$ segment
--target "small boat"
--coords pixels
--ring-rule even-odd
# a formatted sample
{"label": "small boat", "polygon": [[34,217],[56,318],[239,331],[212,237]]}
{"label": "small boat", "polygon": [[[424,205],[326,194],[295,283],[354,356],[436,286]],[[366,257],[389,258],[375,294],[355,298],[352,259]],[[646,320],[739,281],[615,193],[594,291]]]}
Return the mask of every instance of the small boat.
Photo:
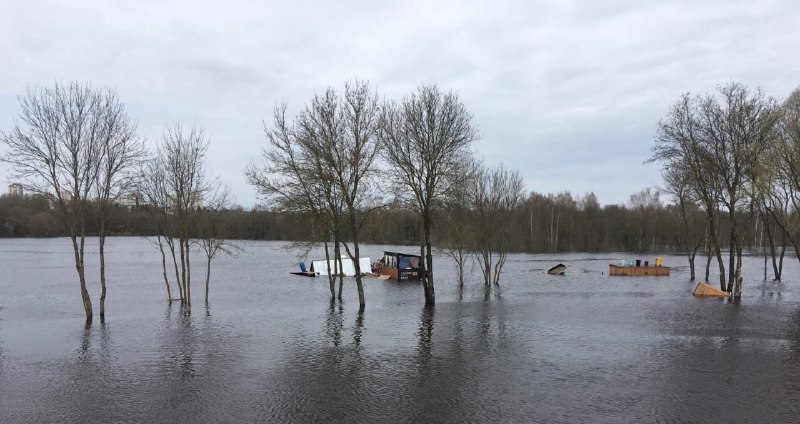
{"label": "small boat", "polygon": [[566,265],[560,263],[548,270],[547,273],[551,275],[565,275],[565,273]]}

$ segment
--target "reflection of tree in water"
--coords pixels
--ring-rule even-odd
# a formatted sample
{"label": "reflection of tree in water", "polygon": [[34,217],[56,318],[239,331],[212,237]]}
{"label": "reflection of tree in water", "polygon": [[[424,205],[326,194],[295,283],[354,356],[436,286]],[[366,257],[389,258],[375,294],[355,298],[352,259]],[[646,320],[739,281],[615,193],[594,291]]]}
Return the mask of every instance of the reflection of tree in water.
{"label": "reflection of tree in water", "polygon": [[739,303],[721,305],[703,300],[699,303],[701,310],[694,311],[694,322],[652,347],[653,356],[644,363],[640,372],[646,380],[656,384],[638,384],[654,392],[636,394],[651,399],[648,413],[655,421],[680,422],[695,421],[732,422],[795,422],[800,413],[800,392],[796,383],[800,380],[800,310],[784,318],[782,308],[775,308],[773,303],[757,303],[747,299]]}
{"label": "reflection of tree in water", "polygon": [[419,341],[418,352],[419,358],[421,363],[428,363],[431,356],[431,346],[433,334],[435,309],[435,308],[431,306],[429,307],[423,307],[423,310],[418,330],[418,337]]}
{"label": "reflection of tree in water", "polygon": [[255,390],[260,394],[256,421],[285,422],[333,422],[352,421],[375,422],[487,422],[498,416],[524,421],[525,408],[515,404],[511,411],[488,410],[480,402],[485,399],[497,406],[510,387],[518,387],[526,374],[514,362],[528,353],[512,343],[506,343],[507,336],[505,307],[495,302],[474,302],[470,303],[441,303],[432,308],[417,309],[417,320],[408,321],[395,310],[387,317],[384,309],[369,310],[376,315],[368,320],[381,323],[372,333],[366,325],[367,316],[335,305],[327,306],[321,317],[321,328],[285,341],[288,348],[281,366]]}
{"label": "reflection of tree in water", "polygon": [[171,361],[178,365],[179,370],[182,377],[195,377],[196,373],[195,365],[193,359],[197,350],[197,338],[192,324],[191,315],[191,308],[184,305],[181,305],[178,321],[178,330],[176,334],[175,344],[177,348],[170,356]]}
{"label": "reflection of tree in water", "polygon": [[784,286],[780,281],[765,281],[760,284],[759,298],[764,300],[773,299],[778,301],[783,300],[783,293],[782,293]]}
{"label": "reflection of tree in water", "polygon": [[494,375],[494,369],[507,367],[505,348],[514,348],[510,345],[503,345],[502,341],[505,337],[505,317],[502,304],[481,302],[475,303],[458,303],[452,304],[439,304],[432,308],[422,308],[418,330],[418,347],[412,362],[415,366],[404,374],[410,379],[404,384],[402,398],[407,396],[408,400],[397,413],[399,417],[408,417],[410,422],[490,422],[495,411],[487,411],[479,400],[495,392],[500,393],[513,384],[513,378],[502,379],[509,376]]}
{"label": "reflection of tree in water", "polygon": [[341,303],[337,303],[335,299],[331,299],[329,309],[326,318],[326,335],[337,348],[341,343],[341,335],[343,324],[343,306]]}
{"label": "reflection of tree in water", "polygon": [[484,294],[483,301],[486,302],[490,301],[493,292],[496,301],[502,301],[502,290],[500,285],[489,285],[483,285]]}
{"label": "reflection of tree in water", "polygon": [[[342,422],[347,417],[362,417],[371,405],[367,382],[374,376],[373,372],[379,370],[374,362],[363,357],[362,341],[365,318],[363,310],[358,310],[351,327],[347,329],[345,311],[341,304],[330,302],[324,317],[324,327],[318,337],[311,334],[302,335],[302,340],[296,340],[289,351],[287,358],[278,371],[258,389],[261,394],[257,416],[257,421],[282,422]],[[349,331],[352,337],[346,337]]]}
{"label": "reflection of tree in water", "polygon": [[62,379],[58,377],[51,381],[51,388],[43,396],[36,408],[42,422],[49,421],[58,417],[65,417],[78,422],[110,422],[121,413],[116,401],[117,396],[125,396],[133,391],[128,387],[119,385],[119,377],[113,363],[113,342],[109,325],[105,323],[95,324],[87,321],[80,333],[74,355],[64,367],[65,372]]}

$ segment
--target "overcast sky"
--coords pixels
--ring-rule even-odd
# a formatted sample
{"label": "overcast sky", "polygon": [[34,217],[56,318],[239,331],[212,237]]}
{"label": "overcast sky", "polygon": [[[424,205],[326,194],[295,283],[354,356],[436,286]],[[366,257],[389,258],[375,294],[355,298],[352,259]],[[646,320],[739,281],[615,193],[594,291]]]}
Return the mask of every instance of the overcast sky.
{"label": "overcast sky", "polygon": [[[275,103],[285,99],[296,112],[317,92],[355,78],[369,80],[380,95],[398,100],[421,84],[437,83],[442,89],[456,91],[472,114],[482,136],[473,149],[486,162],[521,170],[529,192],[554,193],[567,190],[578,196],[593,191],[601,204],[626,203],[631,194],[662,183],[658,166],[647,163],[657,122],[682,92],[712,92],[721,84],[737,81],[782,99],[800,84],[800,1],[493,1],[489,2],[435,1],[160,1],[0,1],[0,130],[7,131],[18,113],[18,96],[27,88],[71,81],[89,82],[95,87],[114,87],[138,124],[139,134],[154,143],[166,125],[176,121],[201,124],[212,137],[207,168],[230,186],[237,201],[248,208],[258,201],[254,190],[244,181],[243,170],[251,160],[258,160],[264,142],[262,120],[269,119]],[[0,178],[8,182],[8,168],[0,163]]]}

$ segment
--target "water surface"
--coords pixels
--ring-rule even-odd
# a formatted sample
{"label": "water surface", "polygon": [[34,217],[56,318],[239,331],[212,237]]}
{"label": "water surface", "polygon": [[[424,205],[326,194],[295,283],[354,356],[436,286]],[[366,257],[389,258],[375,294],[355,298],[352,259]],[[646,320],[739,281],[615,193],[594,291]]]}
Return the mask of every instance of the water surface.
{"label": "water surface", "polygon": [[[213,267],[210,305],[202,303],[203,264],[197,259],[192,311],[166,304],[158,251],[145,239],[112,237],[107,248],[109,291],[106,323],[85,326],[70,246],[66,239],[0,239],[0,422],[459,422],[797,422],[800,415],[800,266],[788,257],[783,284],[763,280],[762,258],[747,258],[744,294],[741,302],[692,298],[685,258],[665,255],[665,264],[674,266],[671,277],[613,277],[606,275],[608,262],[637,258],[629,254],[510,255],[500,288],[486,293],[476,273],[462,291],[456,286],[453,264],[437,255],[437,307],[424,309],[421,285],[372,279],[365,282],[367,307],[360,315],[353,280],[345,289],[345,304],[330,304],[326,279],[290,276],[300,259],[283,242],[250,243],[237,258],[220,257]],[[367,246],[361,250],[376,259],[384,249],[414,252],[414,248]],[[546,269],[560,262],[569,265],[564,277],[546,275]],[[90,275],[91,299],[98,301],[98,277]]]}

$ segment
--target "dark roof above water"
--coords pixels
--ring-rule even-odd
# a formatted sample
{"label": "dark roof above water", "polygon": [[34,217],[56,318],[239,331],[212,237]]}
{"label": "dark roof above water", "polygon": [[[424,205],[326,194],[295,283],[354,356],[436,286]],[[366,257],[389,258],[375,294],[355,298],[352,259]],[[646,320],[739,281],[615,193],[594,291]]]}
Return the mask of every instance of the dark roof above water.
{"label": "dark roof above water", "polygon": [[419,255],[415,255],[402,253],[396,252],[384,251],[384,255],[392,255],[400,257],[414,257],[421,258],[421,256]]}

